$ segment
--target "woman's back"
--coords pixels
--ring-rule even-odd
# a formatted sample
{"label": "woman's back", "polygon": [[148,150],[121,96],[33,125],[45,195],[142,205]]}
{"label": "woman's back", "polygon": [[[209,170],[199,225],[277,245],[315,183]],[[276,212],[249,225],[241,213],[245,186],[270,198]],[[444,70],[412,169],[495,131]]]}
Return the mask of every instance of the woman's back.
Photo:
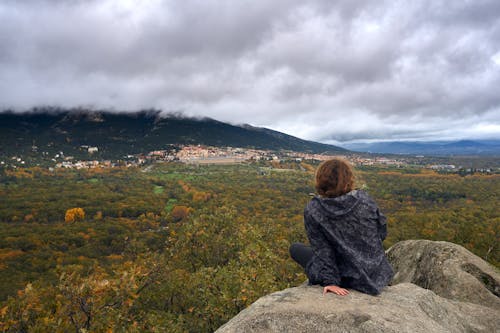
{"label": "woman's back", "polygon": [[370,294],[379,294],[382,288],[388,285],[393,275],[393,271],[386,257],[382,244],[387,232],[386,218],[379,210],[375,202],[363,190],[354,190],[354,176],[352,168],[347,161],[337,158],[322,162],[318,167],[315,176],[315,185],[318,195],[310,201],[304,211],[304,222],[310,246],[300,243],[291,244],[290,251],[291,257],[304,268],[311,284],[320,284],[323,288],[323,293],[332,292],[342,296],[348,294],[348,290],[343,288],[352,288]]}
{"label": "woman's back", "polygon": [[393,272],[386,258],[382,243],[386,235],[386,219],[380,212],[376,204],[364,191],[355,190],[343,195],[332,198],[314,197],[307,206],[304,213],[304,220],[307,233],[314,255],[306,270],[311,283],[324,285],[335,282],[343,286],[359,290],[371,294],[378,294],[382,288],[390,282]]}

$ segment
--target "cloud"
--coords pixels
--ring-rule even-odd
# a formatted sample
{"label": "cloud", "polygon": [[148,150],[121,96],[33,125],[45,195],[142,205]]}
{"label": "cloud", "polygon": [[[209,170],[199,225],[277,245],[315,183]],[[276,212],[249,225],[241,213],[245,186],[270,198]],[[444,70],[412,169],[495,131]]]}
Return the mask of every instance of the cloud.
{"label": "cloud", "polygon": [[174,1],[95,0],[37,1],[21,2],[9,0],[0,2],[0,108],[26,109],[37,105],[80,106],[133,110],[152,107],[211,117],[225,121],[265,126],[305,138],[330,142],[387,139],[425,139],[498,137],[496,130],[500,125],[500,95],[497,90],[500,85],[500,4],[496,1],[441,1],[421,0],[414,2],[376,1],[264,1],[196,0]]}

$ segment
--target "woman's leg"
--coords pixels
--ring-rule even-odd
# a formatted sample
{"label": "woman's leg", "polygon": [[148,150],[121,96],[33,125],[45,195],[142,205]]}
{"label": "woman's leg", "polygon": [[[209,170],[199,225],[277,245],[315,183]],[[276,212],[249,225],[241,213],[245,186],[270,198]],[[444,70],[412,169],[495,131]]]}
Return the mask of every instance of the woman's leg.
{"label": "woman's leg", "polygon": [[292,258],[293,259],[305,269],[306,266],[310,259],[312,258],[313,254],[311,247],[301,243],[293,243],[290,247],[289,251]]}

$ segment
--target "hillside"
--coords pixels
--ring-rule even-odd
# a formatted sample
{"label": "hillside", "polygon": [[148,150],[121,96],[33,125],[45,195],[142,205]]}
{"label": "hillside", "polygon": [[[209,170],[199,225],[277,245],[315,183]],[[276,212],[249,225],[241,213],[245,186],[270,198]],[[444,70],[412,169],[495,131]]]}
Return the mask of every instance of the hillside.
{"label": "hillside", "polygon": [[491,155],[500,156],[500,140],[462,140],[460,141],[442,141],[420,142],[399,142],[395,141],[391,142],[359,143],[348,144],[343,146],[354,151],[391,154],[418,154],[435,156],[466,155]]}
{"label": "hillside", "polygon": [[141,153],[163,149],[172,144],[199,144],[215,146],[226,146],[321,153],[325,152],[336,153],[348,151],[338,147],[304,140],[279,132],[247,125],[239,126],[233,125],[208,118],[201,119],[184,117],[176,114],[164,115],[157,111],[144,111],[133,113],[100,112],[81,110],[67,110],[48,108],[40,108],[27,113],[0,112],[0,154],[6,156],[45,151],[51,154],[62,151],[67,155],[84,158],[87,153],[78,148],[83,145],[99,147],[99,156],[105,158],[120,158],[124,155]]}

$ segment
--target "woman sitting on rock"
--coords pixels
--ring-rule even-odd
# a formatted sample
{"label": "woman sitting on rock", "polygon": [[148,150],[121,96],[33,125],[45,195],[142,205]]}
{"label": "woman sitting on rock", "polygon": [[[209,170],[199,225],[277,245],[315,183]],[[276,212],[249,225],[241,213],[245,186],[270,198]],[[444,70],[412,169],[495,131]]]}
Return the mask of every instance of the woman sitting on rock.
{"label": "woman sitting on rock", "polygon": [[382,243],[387,233],[386,218],[379,210],[377,205],[365,191],[354,189],[354,178],[352,170],[348,163],[340,159],[334,159],[323,162],[316,171],[316,189],[319,196],[315,196],[307,205],[304,212],[304,221],[306,231],[311,247],[297,242],[290,246],[290,256],[304,268],[310,284],[318,284],[324,287],[322,293],[332,292],[338,295],[347,295],[349,291],[343,288],[351,288],[368,294],[377,295],[392,279],[393,271],[385,255]]}

